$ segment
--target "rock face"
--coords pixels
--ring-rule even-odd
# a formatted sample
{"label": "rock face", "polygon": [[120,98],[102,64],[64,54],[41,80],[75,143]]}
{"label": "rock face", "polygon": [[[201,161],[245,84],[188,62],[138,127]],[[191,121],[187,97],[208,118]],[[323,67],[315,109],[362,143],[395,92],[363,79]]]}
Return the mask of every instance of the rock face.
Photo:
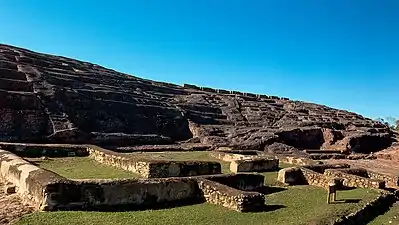
{"label": "rock face", "polygon": [[385,125],[347,111],[333,109],[326,106],[290,100],[273,96],[259,95],[187,85],[181,86],[147,80],[124,74],[89,63],[58,56],[42,54],[11,46],[0,45],[0,141],[63,143],[89,143],[106,145],[125,146],[148,144],[168,144],[184,141],[192,143],[198,142],[214,146],[228,146],[243,149],[253,149],[273,151],[272,147],[273,143],[280,143],[299,149],[323,149],[363,151],[377,151],[388,147],[392,141],[392,135]]}

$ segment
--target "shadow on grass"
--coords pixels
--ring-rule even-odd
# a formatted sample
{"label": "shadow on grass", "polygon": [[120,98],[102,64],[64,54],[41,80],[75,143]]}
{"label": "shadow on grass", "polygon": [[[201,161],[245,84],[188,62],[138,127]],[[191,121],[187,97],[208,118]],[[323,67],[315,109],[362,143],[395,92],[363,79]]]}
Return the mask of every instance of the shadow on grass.
{"label": "shadow on grass", "polygon": [[333,202],[331,203],[333,204],[338,204],[353,203],[358,203],[362,200],[360,199],[339,199],[341,200],[337,200]]}
{"label": "shadow on grass", "polygon": [[287,207],[283,205],[265,205],[263,208],[265,209],[262,211],[267,212],[269,212],[274,211],[285,208]]}
{"label": "shadow on grass", "polygon": [[341,188],[340,186],[338,190],[353,190],[357,188],[355,187],[341,186]]}
{"label": "shadow on grass", "polygon": [[286,208],[286,206],[282,205],[264,205],[260,207],[255,208],[257,209],[253,209],[243,212],[250,213],[258,213],[271,212],[276,211],[280,209]]}
{"label": "shadow on grass", "polygon": [[159,203],[154,202],[141,205],[134,204],[114,205],[95,205],[97,206],[89,205],[76,205],[72,207],[60,207],[56,210],[65,211],[73,211],[96,212],[132,212],[136,211],[157,210],[162,210],[194,205],[200,204],[204,204],[206,202],[202,199],[198,199],[192,198],[194,199],[179,200],[171,202]]}
{"label": "shadow on grass", "polygon": [[45,161],[41,160],[36,160],[24,159],[27,161],[31,164],[35,166],[40,167],[40,165]]}
{"label": "shadow on grass", "polygon": [[266,195],[280,192],[285,191],[288,189],[286,188],[274,186],[263,186],[265,187],[258,188],[256,191],[258,192]]}

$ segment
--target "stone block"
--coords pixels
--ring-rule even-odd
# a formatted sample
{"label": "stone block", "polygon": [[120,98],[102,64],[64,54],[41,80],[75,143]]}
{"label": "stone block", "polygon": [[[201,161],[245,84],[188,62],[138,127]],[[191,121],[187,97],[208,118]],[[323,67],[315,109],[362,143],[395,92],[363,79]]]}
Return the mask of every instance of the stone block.
{"label": "stone block", "polygon": [[256,211],[261,210],[264,206],[265,199],[263,194],[256,192],[249,192],[238,190],[216,182],[205,179],[199,179],[198,183],[200,190],[201,190],[206,201],[212,204],[220,205],[232,210],[240,212]]}
{"label": "stone block", "polygon": [[290,167],[292,168],[286,168],[282,169],[278,172],[278,176],[277,180],[282,183],[290,185],[294,185],[303,184],[305,179],[304,180],[304,176],[300,168],[294,167]]}
{"label": "stone block", "polygon": [[329,169],[325,170],[324,174],[326,177],[335,178],[341,178],[343,181],[343,185],[348,187],[367,188],[371,188],[380,189],[385,188],[385,181],[377,179],[372,179],[359,176],[343,172],[339,170],[333,169]]}
{"label": "stone block", "polygon": [[253,159],[249,159],[237,160],[231,162],[230,164],[230,168],[231,172],[237,173],[240,172],[261,172],[277,170],[278,169],[279,161],[278,159],[255,158],[254,158]]}

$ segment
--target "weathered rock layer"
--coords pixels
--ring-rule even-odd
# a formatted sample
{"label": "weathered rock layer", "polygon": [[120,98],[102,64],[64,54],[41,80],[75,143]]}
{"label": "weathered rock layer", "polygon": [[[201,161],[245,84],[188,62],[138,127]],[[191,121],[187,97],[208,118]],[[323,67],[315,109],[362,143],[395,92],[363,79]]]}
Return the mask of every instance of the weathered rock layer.
{"label": "weathered rock layer", "polygon": [[[227,146],[245,149],[273,150],[275,143],[284,144],[291,153],[293,149],[310,149],[347,150],[359,152],[377,151],[388,147],[392,142],[392,134],[385,125],[350,112],[330,108],[325,106],[270,96],[198,87],[193,85],[182,86],[142,79],[108,69],[89,63],[58,56],[37,53],[28,50],[6,45],[0,45],[0,141],[27,142],[74,143],[89,143],[105,145],[126,146],[148,144],[169,144],[182,141],[197,142],[214,146]],[[280,146],[279,151],[285,150]]]}

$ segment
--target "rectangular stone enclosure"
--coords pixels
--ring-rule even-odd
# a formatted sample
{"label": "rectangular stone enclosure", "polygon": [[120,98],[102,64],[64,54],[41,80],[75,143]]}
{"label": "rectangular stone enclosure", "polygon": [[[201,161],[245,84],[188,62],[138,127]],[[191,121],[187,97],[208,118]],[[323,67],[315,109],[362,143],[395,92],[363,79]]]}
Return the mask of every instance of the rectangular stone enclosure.
{"label": "rectangular stone enclosure", "polygon": [[274,171],[278,170],[279,163],[279,159],[258,158],[252,158],[254,159],[250,159],[236,160],[231,162],[230,167],[231,172],[237,173],[240,172],[259,172]]}
{"label": "rectangular stone enclosure", "polygon": [[[138,162],[131,158],[127,158],[120,154],[94,146],[84,146],[68,148],[64,146],[56,146],[56,153],[47,145],[40,150],[40,146],[25,146],[21,145],[7,148],[18,154],[34,156],[59,154],[63,156],[82,155],[87,155],[99,162],[139,173],[151,179],[142,179],[70,180],[55,173],[35,166],[17,155],[8,151],[0,150],[0,170],[2,179],[14,185],[18,194],[30,201],[39,209],[46,211],[63,210],[132,210],[146,208],[168,207],[172,205],[201,203],[206,201],[215,204],[221,205],[240,212],[257,210],[264,205],[264,195],[257,192],[250,192],[263,186],[264,176],[252,174],[220,174],[220,164],[216,162],[168,162],[154,161]],[[166,178],[150,178],[156,176]],[[36,149],[32,154],[32,148]]]}

